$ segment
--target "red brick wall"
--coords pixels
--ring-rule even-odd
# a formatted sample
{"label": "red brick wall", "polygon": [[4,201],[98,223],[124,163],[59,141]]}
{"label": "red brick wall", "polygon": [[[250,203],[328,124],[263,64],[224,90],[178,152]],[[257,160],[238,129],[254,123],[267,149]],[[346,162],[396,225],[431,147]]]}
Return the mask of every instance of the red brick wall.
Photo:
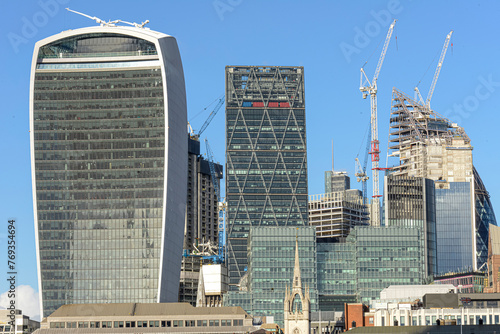
{"label": "red brick wall", "polygon": [[352,322],[355,321],[356,323],[356,327],[364,327],[364,317],[363,313],[364,309],[362,304],[345,304],[345,324],[346,330],[348,330],[352,328]]}
{"label": "red brick wall", "polygon": [[[373,327],[374,325],[374,316],[372,315],[366,315],[368,316],[364,316],[364,326],[367,327]],[[371,322],[370,324],[370,320],[371,318]]]}

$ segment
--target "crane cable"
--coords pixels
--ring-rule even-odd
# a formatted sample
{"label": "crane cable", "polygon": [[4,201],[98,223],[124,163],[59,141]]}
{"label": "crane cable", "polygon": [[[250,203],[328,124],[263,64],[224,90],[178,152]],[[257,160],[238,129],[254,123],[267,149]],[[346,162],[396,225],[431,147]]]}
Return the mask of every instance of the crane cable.
{"label": "crane cable", "polygon": [[215,103],[219,101],[221,101],[220,100],[224,94],[222,94],[203,109],[197,113],[197,114],[190,119],[190,123],[192,121],[204,112]]}

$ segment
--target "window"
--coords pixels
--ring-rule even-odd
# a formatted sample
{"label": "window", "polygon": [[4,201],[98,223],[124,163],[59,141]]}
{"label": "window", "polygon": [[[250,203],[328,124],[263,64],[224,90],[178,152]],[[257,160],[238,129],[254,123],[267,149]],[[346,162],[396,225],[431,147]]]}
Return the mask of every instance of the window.
{"label": "window", "polygon": [[114,321],[114,328],[123,328],[124,326],[124,322],[122,321]]}
{"label": "window", "polygon": [[131,328],[135,327],[135,321],[126,321],[125,323],[125,327],[127,328]]}
{"label": "window", "polygon": [[370,317],[369,320],[369,324],[374,324],[374,321],[373,317]]}
{"label": "window", "polygon": [[494,317],[495,321],[495,324],[499,324],[500,323],[500,319],[499,315],[495,315]]}
{"label": "window", "polygon": [[400,316],[400,326],[405,326],[405,316]]}
{"label": "window", "polygon": [[227,320],[223,319],[222,321],[221,319],[221,326],[231,326],[231,320]]}
{"label": "window", "polygon": [[183,327],[183,320],[174,320],[173,323],[173,327]]}
{"label": "window", "polygon": [[469,325],[473,325],[474,323],[474,316],[470,316],[469,319]]}
{"label": "window", "polygon": [[243,320],[241,319],[234,319],[233,322],[233,326],[243,326]]}
{"label": "window", "polygon": [[161,321],[161,327],[171,327],[171,321]]}
{"label": "window", "polygon": [[436,325],[437,323],[437,316],[432,316],[432,325]]}
{"label": "window", "polygon": [[92,321],[91,323],[90,321],[90,328],[100,328],[100,322],[96,322]]}
{"label": "window", "polygon": [[102,328],[112,328],[112,322],[110,321],[103,321],[102,324]]}
{"label": "window", "polygon": [[65,328],[65,323],[63,322],[51,322],[50,324],[50,328]]}
{"label": "window", "polygon": [[78,322],[78,328],[87,328],[89,327],[89,323],[87,322]]}
{"label": "window", "polygon": [[461,325],[462,320],[461,317],[462,316],[458,316],[456,317],[457,323],[457,325]]}
{"label": "window", "polygon": [[428,326],[431,324],[430,320],[430,316],[425,316],[425,325]]}
{"label": "window", "polygon": [[137,323],[137,327],[147,327],[147,321],[138,321]]}
{"label": "window", "polygon": [[194,327],[195,325],[195,321],[193,320],[186,320],[185,322],[185,326],[188,327]]}
{"label": "window", "polygon": [[414,316],[412,318],[412,326],[417,326],[417,318],[418,317]]}
{"label": "window", "polygon": [[77,328],[76,325],[78,323],[74,322],[67,322],[66,324],[66,328]]}

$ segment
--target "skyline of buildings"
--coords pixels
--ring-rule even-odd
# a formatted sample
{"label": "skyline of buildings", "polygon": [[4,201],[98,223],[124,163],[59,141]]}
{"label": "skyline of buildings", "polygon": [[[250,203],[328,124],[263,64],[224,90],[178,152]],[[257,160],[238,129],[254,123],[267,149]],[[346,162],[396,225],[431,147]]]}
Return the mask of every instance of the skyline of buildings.
{"label": "skyline of buildings", "polygon": [[30,114],[33,199],[41,316],[46,317],[63,304],[107,302],[176,302],[178,298],[187,186],[187,117],[185,87],[182,65],[176,40],[171,36],[145,29],[105,25],[62,32],[37,42],[34,50],[31,74]]}
{"label": "skyline of buildings", "polygon": [[[283,225],[283,226],[303,226],[309,224],[307,223],[308,212],[307,212],[307,162],[306,162],[306,145],[305,142],[305,111],[304,111],[303,96],[304,96],[303,68],[300,67],[259,67],[259,66],[226,67],[227,82],[231,82],[232,86],[227,88],[227,100],[230,100],[229,94],[232,94],[233,111],[230,106],[226,106],[227,112],[226,119],[234,122],[233,124],[227,122],[227,133],[231,132],[230,136],[227,137],[228,152],[232,149],[233,150],[230,162],[234,165],[230,168],[226,166],[228,176],[226,179],[226,184],[230,185],[232,181],[233,190],[235,190],[233,193],[227,192],[227,200],[230,203],[230,195],[233,195],[232,202],[228,205],[228,212],[234,214],[230,234],[235,227],[231,242],[228,242],[229,247],[233,253],[229,255],[228,263],[233,265],[233,273],[237,272],[234,269],[237,269],[238,275],[232,275],[232,283],[234,292],[239,284],[240,291],[243,285],[252,286],[259,281],[253,281],[254,277],[240,274],[247,272],[247,274],[252,270],[251,261],[255,261],[255,255],[248,253],[248,263],[246,249],[251,249],[252,246],[246,243],[248,235],[255,226],[262,226],[266,233],[270,233],[272,229],[267,230],[266,226],[272,227]],[[72,100],[95,100],[95,96],[98,96],[98,100],[115,99],[115,102],[126,94],[129,98],[134,98],[134,92],[140,92],[140,89],[135,90],[132,88],[138,88],[135,84],[138,84],[134,80],[137,76],[127,77],[128,74],[146,70],[144,68],[150,67],[163,72],[166,71],[160,67],[163,65],[160,61],[152,65],[151,60],[154,59],[154,51],[150,44],[135,41],[129,36],[126,39],[123,36],[115,36],[114,34],[103,33],[100,36],[98,32],[95,35],[86,35],[81,39],[77,35],[77,31],[71,32],[76,38],[61,41],[54,41],[54,45],[51,44],[43,55],[41,65],[36,68],[45,76],[44,79],[40,79],[40,81],[47,80],[56,80],[56,83],[51,82],[49,85],[44,86],[44,82],[38,82],[38,87],[35,76],[35,89],[39,89],[41,92],[37,101],[36,94],[33,100],[39,103],[37,106],[34,102],[35,115],[38,107],[43,106],[44,101],[40,97],[56,87],[58,91],[68,89],[68,82],[71,83],[72,80],[93,80],[97,78],[99,82],[101,79],[105,79],[103,85],[108,84],[111,82],[116,83],[110,86],[104,86],[104,88],[99,85],[92,88],[93,82],[85,86],[77,86],[76,90],[73,85],[72,92],[69,92],[78,98],[73,98]],[[381,240],[390,235],[379,235],[378,233],[387,233],[389,231],[387,226],[419,227],[414,232],[420,232],[421,234],[418,240],[418,254],[410,259],[416,263],[416,265],[422,267],[426,273],[430,275],[436,272],[436,269],[429,269],[437,265],[436,257],[433,252],[436,252],[436,232],[433,232],[431,226],[436,225],[435,209],[434,209],[434,219],[432,214],[432,208],[428,208],[435,203],[435,195],[430,196],[424,190],[420,191],[423,195],[419,197],[410,197],[413,200],[421,200],[425,203],[420,209],[425,211],[420,212],[415,211],[416,215],[409,218],[404,216],[403,220],[410,219],[410,223],[405,222],[402,224],[400,222],[400,217],[393,218],[393,213],[399,210],[387,210],[384,213],[388,222],[385,229],[376,230],[374,234],[371,233],[372,230],[368,229],[371,238],[381,237]],[[109,131],[111,135],[110,138],[96,136],[95,138],[90,135],[81,137],[68,135],[62,139],[61,134],[54,132],[54,137],[48,132],[48,136],[43,136],[45,134],[40,131],[56,131],[62,129],[66,131],[80,131],[79,135],[84,132],[83,130],[103,130],[94,126],[93,128],[84,128],[89,125],[84,123],[82,128],[73,128],[73,121],[86,120],[77,116],[74,118],[56,119],[62,115],[57,115],[50,119],[50,116],[46,120],[51,122],[40,123],[40,128],[35,127],[35,130],[40,130],[38,138],[41,144],[53,145],[52,149],[48,149],[43,145],[40,151],[59,151],[56,148],[59,143],[43,142],[43,141],[78,140],[78,144],[88,146],[82,149],[77,149],[78,151],[89,151],[93,143],[90,141],[96,139],[100,140],[104,148],[107,138],[114,141],[117,139],[124,139],[125,137],[114,137],[116,130],[128,129],[135,124],[138,129],[145,130],[140,127],[149,128],[162,127],[154,125],[154,122],[145,125],[144,122],[138,120],[130,121],[130,124],[123,120],[122,115],[118,111],[117,115],[119,116],[114,118],[114,115],[109,113],[103,116],[106,121],[117,121],[116,124],[109,125],[109,128],[105,128],[104,130],[113,130]],[[484,258],[484,230],[481,229],[485,221],[495,221],[488,195],[475,169],[472,172],[474,176],[474,192],[479,193],[473,198],[475,201],[473,205],[481,207],[479,211],[477,208],[475,210],[476,219],[479,217],[479,226],[476,232],[476,241],[478,242],[476,250],[479,249],[478,258],[480,259]],[[404,164],[394,169],[399,169],[400,174],[394,173],[394,176],[400,180],[414,176],[406,176],[412,173],[407,171],[411,171],[413,167],[416,172],[415,175],[424,174],[426,176],[427,156],[430,155],[428,148],[425,145],[421,145],[421,137],[417,137],[416,153],[412,151],[415,147],[400,149],[399,154],[403,152],[407,158],[410,155],[415,154],[414,164],[405,167]],[[69,170],[70,172],[64,172],[71,176],[72,167],[76,167],[76,170],[81,171],[76,173],[76,178],[66,178],[65,180],[79,180],[84,179],[80,174],[87,174],[87,180],[94,180],[94,173],[91,178],[89,170],[107,168],[99,168],[106,165],[99,165],[100,163],[108,161],[97,161],[102,158],[104,160],[136,158],[136,154],[140,152],[133,152],[134,154],[126,157],[123,155],[117,158],[113,156],[113,152],[108,156],[99,157],[97,154],[90,159],[94,162],[69,165],[71,168],[65,167],[65,171]],[[71,156],[71,153],[67,153],[69,151],[68,146],[63,147],[65,152],[58,152],[52,156],[48,155],[53,152],[47,152],[47,155],[39,154],[38,157],[42,161],[62,160],[56,154],[61,154],[66,160],[86,160],[83,157],[85,155]],[[55,215],[39,216],[41,221],[45,220],[63,220],[67,216],[59,215],[61,210],[66,210],[64,207],[55,207],[50,203],[48,207],[43,207],[40,211],[60,210]],[[218,235],[214,232],[214,227],[207,226],[207,230],[200,233],[200,226],[198,225],[196,234],[195,229],[190,229],[190,225],[186,219],[186,225],[184,225],[185,236],[189,235],[189,231],[199,236],[206,232],[209,238],[213,238]],[[87,250],[101,249],[98,247],[89,243],[89,237],[94,238],[97,233],[87,234],[87,246],[90,244],[89,248],[83,251],[80,259],[86,256],[85,260],[95,260],[96,254],[93,254]],[[362,266],[356,266],[356,276],[361,277],[357,284],[359,289],[368,287],[363,284],[369,281],[373,273],[364,276],[366,273],[362,273]],[[393,277],[387,277],[387,273],[382,274],[387,280],[380,279],[377,282],[393,281],[396,277],[402,278],[402,283],[413,282],[422,278],[406,277],[405,274],[395,274]],[[99,200],[115,199],[111,197],[108,198],[105,192],[94,191],[92,194],[97,194],[95,198],[71,198],[68,200],[68,206],[78,203],[72,203],[69,200]],[[47,104],[51,107],[55,105],[57,109],[57,103],[62,104],[66,100],[68,95],[64,96],[65,92],[58,92],[53,94],[56,97],[52,99],[46,98],[47,101],[56,102],[52,105]],[[288,207],[279,208],[279,206],[275,204],[286,201],[283,197],[284,194],[292,194],[291,198],[292,210]],[[374,290],[367,293],[360,298],[368,299],[373,298],[375,291],[381,287],[376,284],[371,285],[370,288]],[[39,175],[42,175],[44,170],[58,170],[57,167],[63,166],[57,161],[52,167],[48,163],[47,168],[33,169],[41,172]],[[47,300],[56,295],[56,299],[61,299],[62,293],[66,293],[60,285],[57,290],[60,290],[47,295]],[[143,221],[141,239],[148,238],[148,233],[144,234],[144,218],[152,218],[148,217],[147,209],[139,212],[142,213],[142,221]],[[106,187],[114,187],[113,182],[108,184],[95,181],[97,185],[95,189],[105,189],[105,190],[115,189]],[[144,96],[139,93],[136,97],[147,101],[149,97],[152,100],[160,95],[156,95],[153,88],[149,96]],[[65,85],[57,86],[57,81],[63,80],[56,76],[50,76],[52,72],[58,71],[63,73],[57,73],[60,77],[66,77]],[[125,93],[116,95],[112,94],[106,96],[106,89],[119,90],[123,88]],[[95,279],[92,277],[82,284],[92,284],[79,290],[93,290],[92,282]],[[355,243],[356,247],[358,240],[353,241],[353,238],[358,238],[356,235],[363,232],[359,229],[352,233],[353,237],[346,243]],[[124,162],[123,168],[140,168],[139,174],[145,168],[150,166],[134,165],[127,166]],[[57,200],[57,196],[53,196],[51,193],[44,194],[45,198],[39,201]],[[54,230],[54,226],[59,227],[62,231],[61,224],[58,225],[52,222],[47,222],[48,230]],[[448,146],[445,147],[448,151],[450,146],[456,145],[463,145],[465,142],[454,143],[455,137],[452,138],[451,143],[446,143]],[[102,57],[126,58],[125,59],[106,59],[106,62],[100,62],[94,58]],[[110,219],[117,218],[112,216],[95,216],[87,219]],[[40,237],[40,241],[54,240],[54,234],[46,234],[45,236],[47,239]],[[424,180],[427,189],[433,185],[432,180],[426,180],[423,177],[418,178]],[[105,107],[92,106],[90,109],[96,109],[96,113],[99,113],[97,109],[109,109],[109,105],[104,104]],[[334,299],[328,299],[331,296],[325,295],[325,302],[323,305],[330,305]],[[252,293],[252,304],[255,299],[253,294],[259,292],[259,288],[248,289]],[[80,234],[81,239],[84,239],[86,232],[78,232],[75,224],[75,235]],[[93,118],[89,115],[87,119],[94,121],[98,119],[100,120],[99,125],[101,126],[107,122],[103,122],[98,118]],[[239,206],[244,206],[246,210],[247,206],[252,208],[241,214]],[[294,102],[281,102],[280,100],[294,101],[300,101],[297,108],[294,108]],[[305,221],[303,219],[304,211],[302,199],[305,198],[306,204]],[[91,229],[109,229],[99,224],[98,228],[94,224]],[[94,77],[90,77],[92,70],[89,69],[99,69],[98,74],[94,74]],[[374,267],[369,269],[364,268],[366,272],[377,272],[377,268]],[[144,138],[151,138],[149,130],[144,131]],[[50,183],[49,187],[41,190],[61,190],[56,188],[50,188],[54,182]],[[115,148],[112,141],[111,146],[103,149],[112,151]],[[147,150],[144,147],[149,148],[148,146],[143,146],[140,153],[147,154]],[[261,300],[261,306],[270,300],[265,299],[269,297],[267,296]],[[181,159],[181,153],[174,159],[176,164]],[[50,109],[38,109],[44,111],[39,114],[48,115],[50,113],[45,111]],[[357,257],[359,254],[363,254],[360,249],[356,248],[355,253]],[[413,268],[400,268],[409,272],[414,272]],[[202,220],[209,221],[209,216],[213,216],[213,214],[208,214]],[[451,188],[456,182],[453,182],[453,176],[449,180]],[[453,147],[456,150],[471,150],[467,148]],[[137,183],[132,182],[134,189],[139,183],[135,177],[134,180]],[[378,241],[371,239],[365,245],[372,244]],[[158,302],[161,298],[160,287],[158,287]],[[106,72],[113,72],[109,78],[105,78]],[[277,158],[273,161],[274,165],[271,162],[272,153],[277,153],[273,158]],[[452,171],[457,171],[457,174],[464,168],[458,167]],[[99,90],[98,95],[92,95],[92,90]],[[167,249],[159,249],[159,252],[167,254]],[[126,229],[133,229],[133,225],[131,227],[128,220]],[[279,293],[279,288],[272,288],[275,294]],[[179,183],[174,188],[181,187],[179,178],[175,180]],[[472,184],[471,180],[466,178],[464,183]],[[400,192],[400,195],[410,195],[406,191]],[[57,249],[57,246],[50,245],[48,249]],[[237,222],[240,217],[247,218],[246,222],[244,218],[241,222]],[[72,72],[78,73],[78,76],[71,77]],[[58,262],[45,262],[53,266]],[[112,162],[109,162],[108,169],[112,169]],[[166,194],[168,188],[165,185],[163,189]],[[72,121],[62,124],[57,121]],[[90,271],[90,274],[99,275],[99,273]],[[121,73],[117,75],[115,72],[123,71],[128,73]],[[414,240],[410,238],[404,241],[413,242]],[[183,203],[176,203],[179,209]],[[212,181],[206,176],[205,182]],[[168,250],[170,258],[172,253],[169,253],[176,250]],[[144,106],[134,106],[134,110]],[[155,81],[155,87],[158,88],[158,81]],[[347,193],[347,186],[344,186],[344,192]],[[78,190],[94,189],[94,188],[83,188]],[[94,269],[93,267],[75,269]],[[89,77],[86,77],[81,73],[85,72]],[[75,186],[76,182],[71,182],[71,186]],[[419,203],[409,205],[417,207]],[[67,300],[70,293],[64,295]],[[103,296],[97,296],[95,299],[98,300]],[[388,191],[387,196],[390,197],[392,194]],[[121,169],[122,165],[119,164],[117,169]],[[139,43],[139,51],[135,49]],[[232,174],[233,179],[231,181],[229,175]],[[260,216],[256,212],[261,209]],[[232,254],[234,261],[230,263]],[[68,288],[68,280],[64,282]],[[131,202],[127,204],[129,206],[127,209],[130,209]],[[381,244],[381,247],[386,247],[386,244]],[[85,261],[82,261],[82,266],[85,266]],[[394,273],[393,270],[383,270]],[[141,61],[141,57],[148,57]],[[72,128],[68,128],[67,124],[70,124]],[[246,264],[241,271],[242,264]],[[427,204],[425,199],[430,198]],[[73,112],[74,109],[66,107]],[[96,207],[96,209],[103,209],[102,207]],[[185,247],[190,243],[185,242]],[[54,269],[53,267],[47,266],[47,268]],[[450,159],[450,154],[447,155],[447,158]],[[144,155],[138,158],[144,159]],[[34,162],[34,168],[38,165]],[[280,197],[272,197],[278,194]],[[110,213],[104,210],[104,214]],[[74,219],[82,219],[77,216]],[[83,296],[82,292],[77,296]],[[127,59],[128,56],[135,58]],[[45,119],[34,119],[40,121]],[[180,194],[175,190],[177,196]],[[424,217],[422,218],[422,212],[424,212]],[[374,255],[366,253],[367,256]],[[187,145],[185,152],[188,152]],[[189,202],[189,195],[186,196]],[[183,132],[179,130],[177,134]],[[97,149],[92,147],[92,151]],[[69,154],[66,158],[64,154]],[[438,181],[443,181],[438,177]],[[265,196],[258,198],[259,195]],[[178,87],[172,87],[177,90]],[[228,116],[232,111],[234,113]],[[178,120],[179,124],[183,122]],[[230,154],[228,153],[228,162]],[[86,169],[86,172],[80,172]],[[62,187],[67,186],[64,183]],[[245,246],[245,252],[242,247]],[[104,264],[106,259],[102,260]],[[231,69],[236,70],[234,73]],[[113,110],[116,106],[111,107]],[[360,191],[354,190],[355,193]],[[87,58],[83,60],[79,58]],[[180,65],[180,57],[178,61]],[[283,76],[283,72],[287,74]],[[400,118],[398,122],[402,122]],[[286,157],[294,159],[286,159]],[[344,181],[344,185],[348,184]],[[34,199],[36,204],[38,201]],[[42,225],[37,226],[38,229]],[[87,228],[79,228],[85,230]],[[372,262],[373,258],[369,258]],[[265,286],[266,290],[269,286]],[[318,300],[322,299],[318,296]],[[127,44],[132,44],[132,47]],[[92,56],[93,52],[96,55]],[[158,69],[155,66],[160,66]],[[169,67],[170,71],[173,68]],[[114,129],[111,126],[115,125]],[[406,152],[411,152],[407,155]],[[464,175],[467,175],[467,170]],[[453,174],[448,173],[448,176]],[[240,183],[243,183],[241,188]],[[388,203],[391,203],[389,198]],[[213,203],[208,204],[213,206]],[[65,58],[72,58],[69,60]],[[184,96],[184,103],[185,103],[185,96]],[[152,104],[148,105],[150,108]],[[127,137],[129,139],[134,137]],[[36,161],[36,154],[35,154],[35,161]],[[185,182],[187,186],[189,183]],[[440,188],[440,189],[447,189],[447,188]],[[37,219],[35,216],[35,223]],[[147,248],[154,248],[148,246]],[[236,277],[238,280],[236,284]],[[359,292],[356,293],[361,296]],[[89,182],[90,185],[93,181]],[[345,238],[347,235],[342,236]],[[278,102],[272,100],[278,100]],[[440,119],[438,122],[442,122]],[[66,125],[66,129],[63,126]],[[281,192],[275,190],[281,190]],[[128,236],[128,240],[131,235]],[[272,243],[274,240],[270,240]],[[414,251],[414,249],[408,251]],[[125,254],[128,252],[125,250]],[[75,254],[78,255],[78,251]],[[273,281],[271,283],[277,283]],[[134,296],[132,298],[138,298]]]}

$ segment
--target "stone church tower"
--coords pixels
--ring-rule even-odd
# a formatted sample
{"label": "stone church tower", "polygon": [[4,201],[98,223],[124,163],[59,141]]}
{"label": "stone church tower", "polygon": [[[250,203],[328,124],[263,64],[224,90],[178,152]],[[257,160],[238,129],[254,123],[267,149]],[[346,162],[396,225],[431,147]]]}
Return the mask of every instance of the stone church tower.
{"label": "stone church tower", "polygon": [[285,334],[310,334],[310,300],[309,289],[307,286],[303,294],[299,263],[298,239],[297,237],[296,242],[295,261],[293,282],[291,290],[286,287],[284,303],[284,318]]}

